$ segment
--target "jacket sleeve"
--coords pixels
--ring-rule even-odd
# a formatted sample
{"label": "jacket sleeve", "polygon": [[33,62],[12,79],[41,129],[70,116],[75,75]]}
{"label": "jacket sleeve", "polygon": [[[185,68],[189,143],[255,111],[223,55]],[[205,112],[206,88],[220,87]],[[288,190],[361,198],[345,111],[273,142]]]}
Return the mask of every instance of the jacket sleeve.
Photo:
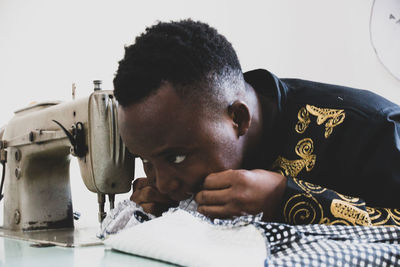
{"label": "jacket sleeve", "polygon": [[359,179],[356,179],[363,192],[362,196],[367,203],[374,203],[370,206],[400,209],[400,117],[400,108],[397,106],[382,110],[381,114],[374,120],[380,123],[370,123],[370,127],[365,135],[367,137],[361,142],[359,154],[356,156],[357,160],[356,173],[351,174]]}
{"label": "jacket sleeve", "polygon": [[325,224],[332,225],[336,224],[349,225],[355,225],[376,226],[380,225],[389,226],[400,226],[400,209],[380,208],[369,207],[361,198],[346,196],[335,191],[294,178],[288,177],[287,187],[283,197],[280,217],[283,222],[291,224]]}

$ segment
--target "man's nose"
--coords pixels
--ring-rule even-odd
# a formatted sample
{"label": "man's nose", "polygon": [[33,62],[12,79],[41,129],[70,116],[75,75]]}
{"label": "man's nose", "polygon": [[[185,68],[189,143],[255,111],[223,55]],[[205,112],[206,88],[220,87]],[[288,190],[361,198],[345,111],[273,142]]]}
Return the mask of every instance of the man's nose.
{"label": "man's nose", "polygon": [[159,191],[163,194],[167,194],[173,192],[177,190],[179,186],[179,182],[176,178],[173,173],[172,173],[166,169],[159,169],[161,170],[156,170],[156,186]]}

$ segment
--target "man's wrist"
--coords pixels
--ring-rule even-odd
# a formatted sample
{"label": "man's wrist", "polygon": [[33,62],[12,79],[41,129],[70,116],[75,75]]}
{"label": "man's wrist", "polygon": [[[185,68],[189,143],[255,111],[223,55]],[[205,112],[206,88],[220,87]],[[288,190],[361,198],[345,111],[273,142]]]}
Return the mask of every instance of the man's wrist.
{"label": "man's wrist", "polygon": [[277,202],[275,206],[276,208],[273,213],[273,221],[282,222],[283,220],[283,203],[284,203],[286,198],[285,198],[287,190],[288,184],[289,179],[285,176],[281,175],[282,176],[282,180],[279,184],[276,191],[276,196]]}
{"label": "man's wrist", "polygon": [[268,221],[276,221],[276,217],[280,217],[281,211],[281,205],[282,199],[285,193],[287,185],[287,178],[284,176],[278,173],[265,170],[253,170],[265,177],[263,179],[266,184],[265,188],[268,190],[265,193],[266,198],[265,199],[263,211],[264,217],[263,215],[263,220]]}

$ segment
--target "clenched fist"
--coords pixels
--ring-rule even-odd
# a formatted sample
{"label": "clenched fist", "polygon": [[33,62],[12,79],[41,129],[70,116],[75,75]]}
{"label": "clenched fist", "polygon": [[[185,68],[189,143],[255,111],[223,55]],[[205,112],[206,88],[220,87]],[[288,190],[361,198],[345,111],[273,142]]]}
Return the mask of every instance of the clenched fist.
{"label": "clenched fist", "polygon": [[286,187],[286,177],[274,172],[263,170],[227,170],[220,172],[211,174],[206,177],[201,191],[196,194],[195,199],[198,204],[198,211],[213,218],[229,218],[233,216],[237,216],[249,214],[256,214],[263,212],[263,220],[270,221],[274,219],[282,197]]}
{"label": "clenched fist", "polygon": [[166,211],[171,207],[177,206],[179,203],[171,199],[166,195],[159,192],[155,186],[155,185],[150,179],[146,178],[137,178],[133,184],[133,192],[130,199],[141,206],[145,212],[153,214],[159,216],[165,211]]}

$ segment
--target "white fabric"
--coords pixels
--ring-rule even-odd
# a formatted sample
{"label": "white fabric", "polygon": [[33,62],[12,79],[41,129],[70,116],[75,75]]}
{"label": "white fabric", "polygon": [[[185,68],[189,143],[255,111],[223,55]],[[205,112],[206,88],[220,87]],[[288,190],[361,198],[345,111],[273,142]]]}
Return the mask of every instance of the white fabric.
{"label": "white fabric", "polygon": [[[129,199],[126,199],[121,202],[119,202],[117,206],[108,213],[106,217],[101,224],[97,236],[98,238],[103,239],[109,236],[117,233],[124,229],[126,229],[141,223],[136,216],[134,216],[135,211],[140,211],[144,213],[149,219],[153,219],[156,217],[149,213],[145,213],[142,207]],[[182,201],[180,201],[178,208],[188,211],[197,211],[197,204],[192,197]]]}
{"label": "white fabric", "polygon": [[134,215],[134,212],[139,210],[146,214],[150,219],[156,218],[155,216],[144,212],[141,206],[137,205],[136,203],[127,199],[117,204],[117,207],[112,210],[108,213],[106,217],[101,224],[99,232],[97,233],[97,237],[102,239],[107,237],[109,235],[115,234],[124,229],[129,228],[136,225],[140,223]]}
{"label": "white fabric", "polygon": [[104,243],[114,249],[128,253],[161,260],[184,266],[256,266],[264,266],[264,261],[267,256],[267,249],[265,243],[264,235],[254,226],[250,224],[245,226],[235,227],[226,227],[209,223],[194,216],[183,210],[179,209],[172,212],[165,213],[160,217],[121,231],[117,234],[109,237]]}

